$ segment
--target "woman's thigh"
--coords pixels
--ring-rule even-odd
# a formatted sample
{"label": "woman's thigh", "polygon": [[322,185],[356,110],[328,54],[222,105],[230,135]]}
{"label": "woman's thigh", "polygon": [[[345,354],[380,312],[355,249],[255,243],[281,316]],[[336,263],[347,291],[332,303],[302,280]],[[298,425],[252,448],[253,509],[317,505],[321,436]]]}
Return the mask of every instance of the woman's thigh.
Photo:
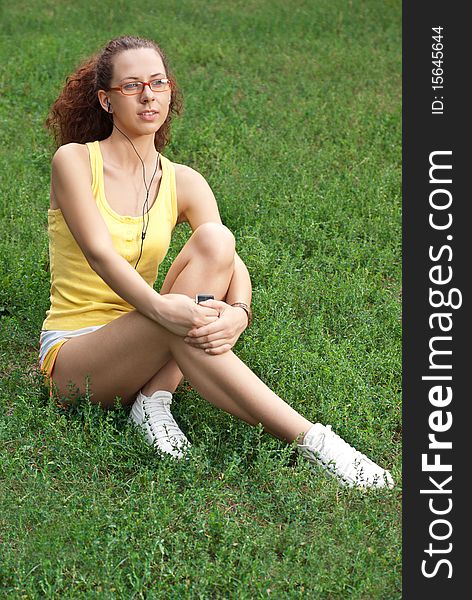
{"label": "woman's thigh", "polygon": [[116,319],[95,332],[69,339],[61,348],[57,356],[52,375],[55,388],[60,397],[69,398],[78,393],[82,394],[89,390],[93,403],[100,403],[104,406],[113,404],[116,396],[120,397],[125,404],[131,402],[136,394],[147,381],[168,362],[171,357],[168,340],[171,334],[163,327],[136,311],[133,311]]}

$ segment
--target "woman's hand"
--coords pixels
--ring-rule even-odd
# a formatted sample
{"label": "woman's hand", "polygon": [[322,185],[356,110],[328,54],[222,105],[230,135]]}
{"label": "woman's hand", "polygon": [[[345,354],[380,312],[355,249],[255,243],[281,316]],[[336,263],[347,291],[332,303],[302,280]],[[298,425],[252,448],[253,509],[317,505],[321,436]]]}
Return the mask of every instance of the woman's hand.
{"label": "woman's hand", "polygon": [[183,337],[195,329],[208,326],[218,320],[218,310],[212,307],[201,304],[196,304],[194,300],[183,294],[166,294],[160,296],[157,319],[158,323],[173,333]]}
{"label": "woman's hand", "polygon": [[221,354],[230,350],[235,344],[241,334],[247,328],[247,316],[244,310],[240,308],[231,306],[221,301],[213,300],[209,300],[199,304],[199,306],[215,309],[219,312],[219,319],[207,325],[196,327],[189,331],[184,341],[194,347],[199,348],[210,354]]}

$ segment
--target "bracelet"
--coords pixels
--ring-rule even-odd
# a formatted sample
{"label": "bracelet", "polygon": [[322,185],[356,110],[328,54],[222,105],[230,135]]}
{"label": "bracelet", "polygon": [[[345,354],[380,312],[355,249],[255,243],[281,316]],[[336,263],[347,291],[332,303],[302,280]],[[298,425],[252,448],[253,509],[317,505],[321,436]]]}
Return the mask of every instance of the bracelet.
{"label": "bracelet", "polygon": [[231,306],[235,307],[239,307],[243,309],[246,313],[248,320],[247,328],[251,325],[252,321],[252,311],[251,309],[246,303],[242,302],[236,302],[231,304]]}

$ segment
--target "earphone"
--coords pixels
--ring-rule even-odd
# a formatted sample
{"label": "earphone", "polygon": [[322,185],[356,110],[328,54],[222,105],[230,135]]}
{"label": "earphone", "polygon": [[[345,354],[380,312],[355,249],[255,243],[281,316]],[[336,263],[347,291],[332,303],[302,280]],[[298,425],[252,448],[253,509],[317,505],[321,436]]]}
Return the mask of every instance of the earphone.
{"label": "earphone", "polygon": [[107,105],[107,109],[108,113],[112,113],[113,111],[113,109],[112,109],[110,101],[107,99],[106,101]]}

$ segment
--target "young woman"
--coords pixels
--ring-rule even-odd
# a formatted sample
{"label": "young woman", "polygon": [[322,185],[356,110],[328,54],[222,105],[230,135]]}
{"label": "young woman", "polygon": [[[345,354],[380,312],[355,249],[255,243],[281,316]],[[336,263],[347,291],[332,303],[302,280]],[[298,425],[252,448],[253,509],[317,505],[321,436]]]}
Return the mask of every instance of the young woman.
{"label": "young woman", "polygon": [[[394,486],[390,474],[346,443],[328,427],[308,421],[270,390],[231,350],[251,319],[251,285],[248,271],[236,252],[233,234],[222,224],[214,195],[204,178],[190,167],[174,163],[161,154],[169,138],[171,118],[181,111],[181,96],[164,53],[154,42],[136,37],[115,38],[71,76],[53,106],[47,122],[59,145],[52,162],[51,201],[48,218],[51,270],[51,306],[41,329],[40,368],[53,383],[57,394],[67,403],[77,393],[89,392],[92,402],[111,407],[118,395],[124,404],[132,404],[130,420],[144,429],[147,440],[159,450],[182,458],[190,444],[170,413],[172,395],[184,375],[207,401],[252,425],[261,423],[267,432],[288,442],[297,441],[299,451],[312,463],[322,465],[344,484],[362,487]],[[187,221],[193,233],[168,271],[159,294],[153,288],[159,264],[165,256],[175,224]],[[213,295],[215,299],[197,303],[194,299],[199,292]]]}

